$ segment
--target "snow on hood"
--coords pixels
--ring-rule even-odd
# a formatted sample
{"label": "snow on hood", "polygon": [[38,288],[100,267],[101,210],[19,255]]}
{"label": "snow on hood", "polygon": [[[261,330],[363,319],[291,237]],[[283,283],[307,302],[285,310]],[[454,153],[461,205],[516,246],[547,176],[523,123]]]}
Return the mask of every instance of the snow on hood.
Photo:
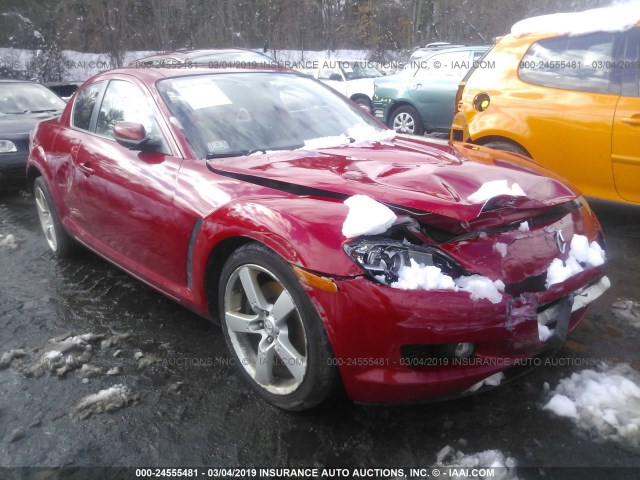
{"label": "snow on hood", "polygon": [[485,183],[474,193],[467,197],[468,200],[473,203],[483,203],[490,199],[503,195],[510,196],[526,196],[525,192],[522,189],[516,182],[509,188],[508,183],[506,180],[493,180]]}
{"label": "snow on hood", "polygon": [[620,364],[614,367],[602,366],[599,371],[586,370],[572,374],[570,378],[562,379],[552,393],[553,395],[543,408],[552,412],[559,416],[570,418],[582,430],[597,439],[611,440],[633,448],[638,451],[640,447],[640,375],[627,364]]}
{"label": "snow on hood", "polygon": [[365,195],[356,195],[348,198],[344,203],[350,208],[348,214],[343,224],[342,231],[343,235],[348,238],[364,235],[373,235],[383,233],[394,223],[397,217],[391,209]]}
{"label": "snow on hood", "polygon": [[640,1],[636,0],[628,3],[578,12],[552,14],[529,18],[519,21],[511,27],[511,34],[515,36],[521,36],[533,33],[554,33],[560,35],[579,35],[598,31],[611,32],[627,31],[640,21]]}
{"label": "snow on hood", "polygon": [[585,267],[596,267],[605,263],[605,253],[597,242],[592,241],[590,245],[586,236],[575,234],[571,240],[569,256],[565,262],[558,258],[554,259],[548,268],[546,284],[547,288],[552,285],[560,283],[577,274],[583,271]]}
{"label": "snow on hood", "polygon": [[366,195],[391,207],[400,207],[438,214],[465,222],[477,218],[483,210],[484,203],[469,202],[468,197],[479,191],[485,183],[498,179],[506,182],[512,194],[516,183],[526,195],[513,197],[512,208],[538,208],[556,205],[576,198],[575,192],[561,182],[531,170],[509,168],[484,161],[472,161],[450,146],[397,136],[392,140],[371,141],[315,150],[297,150],[266,155],[212,159],[207,162],[208,168],[215,173],[290,192],[309,190],[309,194],[319,195],[323,192],[329,196],[344,199],[357,194]]}

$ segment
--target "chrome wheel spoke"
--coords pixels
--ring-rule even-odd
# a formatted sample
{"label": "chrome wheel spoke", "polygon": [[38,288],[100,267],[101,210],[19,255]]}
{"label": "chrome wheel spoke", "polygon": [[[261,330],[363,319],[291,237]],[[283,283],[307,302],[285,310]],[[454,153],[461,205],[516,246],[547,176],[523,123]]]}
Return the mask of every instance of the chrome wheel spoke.
{"label": "chrome wheel spoke", "polygon": [[268,343],[266,338],[260,342],[256,356],[255,373],[255,379],[259,384],[267,386],[272,384],[274,380],[273,372],[275,352],[273,343]]}
{"label": "chrome wheel spoke", "polygon": [[252,309],[257,313],[261,311],[265,311],[269,309],[269,305],[264,296],[257,281],[257,272],[246,266],[241,268],[239,275],[242,287]]}
{"label": "chrome wheel spoke", "polygon": [[234,311],[225,312],[225,319],[227,327],[230,331],[242,333],[257,333],[257,331],[261,329],[260,323],[258,319],[258,315],[249,315]]}
{"label": "chrome wheel spoke", "polygon": [[302,355],[294,348],[289,339],[288,332],[285,330],[281,330],[277,340],[276,351],[278,355],[282,360],[285,366],[293,376],[297,382],[301,382],[304,377],[306,370],[306,358]]}
{"label": "chrome wheel spoke", "polygon": [[275,324],[279,327],[283,326],[289,316],[295,309],[295,305],[290,295],[287,290],[283,290],[274,304],[270,312],[271,316],[275,319]]}

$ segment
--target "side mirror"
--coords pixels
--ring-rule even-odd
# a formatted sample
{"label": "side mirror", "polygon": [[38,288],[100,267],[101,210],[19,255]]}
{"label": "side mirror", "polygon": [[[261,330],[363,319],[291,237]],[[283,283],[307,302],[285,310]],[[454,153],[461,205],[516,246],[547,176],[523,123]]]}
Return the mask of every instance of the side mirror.
{"label": "side mirror", "polygon": [[159,139],[147,135],[144,127],[142,124],[130,122],[123,122],[113,125],[113,131],[115,140],[121,145],[131,150],[148,151],[153,151],[161,147],[161,143]]}
{"label": "side mirror", "polygon": [[341,75],[337,73],[333,73],[329,75],[329,80],[334,81],[343,81],[343,79]]}

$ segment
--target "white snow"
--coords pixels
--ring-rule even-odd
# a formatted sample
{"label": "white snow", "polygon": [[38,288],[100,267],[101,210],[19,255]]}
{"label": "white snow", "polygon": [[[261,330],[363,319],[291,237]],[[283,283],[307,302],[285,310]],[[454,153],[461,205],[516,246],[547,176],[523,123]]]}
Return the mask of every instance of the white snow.
{"label": "white snow", "polygon": [[570,378],[562,379],[556,389],[552,392],[553,396],[543,408],[561,416],[571,418],[580,429],[588,433],[592,438],[612,440],[638,451],[640,447],[640,374],[627,364],[620,364],[614,367],[602,366],[599,371],[585,370],[572,374]]}
{"label": "white snow", "polygon": [[119,409],[129,404],[132,399],[131,395],[131,391],[126,385],[118,384],[108,389],[102,390],[95,394],[89,395],[83,398],[75,407],[75,412],[81,412],[86,411],[85,416],[95,413],[100,413],[105,410],[112,411]]}
{"label": "white snow", "polygon": [[493,249],[497,252],[504,258],[507,254],[508,245],[504,243],[498,242],[494,244]]}
{"label": "white snow", "polygon": [[56,350],[52,350],[43,355],[43,360],[55,361],[61,359],[62,355],[63,355],[62,352]]}
{"label": "white snow", "polygon": [[373,128],[362,125],[357,125],[348,129],[348,136],[344,134],[310,139],[304,141],[304,146],[299,150],[330,148],[349,145],[352,146],[363,146],[367,144],[376,143],[387,144],[396,137],[397,133],[393,130],[377,130]]}
{"label": "white snow", "polygon": [[555,33],[561,35],[579,35],[587,33],[600,31],[611,32],[625,31],[633,27],[640,19],[640,2],[636,1],[580,12],[560,13],[529,18],[518,22],[511,27],[511,34],[515,36],[521,36],[531,33]]}
{"label": "white snow", "polygon": [[391,287],[400,289],[409,290],[423,289],[424,290],[458,290],[452,277],[442,273],[441,269],[435,266],[427,266],[417,263],[414,259],[410,259],[411,266],[401,266],[398,273],[398,281],[391,284]]}
{"label": "white snow", "polygon": [[549,410],[553,412],[559,416],[572,418],[577,419],[578,417],[576,403],[570,399],[566,396],[561,394],[555,394],[551,399],[544,407],[544,409]]}
{"label": "white snow", "polygon": [[558,258],[554,259],[548,267],[546,285],[547,287],[564,281],[572,276],[577,274],[583,271],[585,267],[594,267],[602,265],[605,260],[605,253],[596,241],[592,241],[590,245],[586,236],[575,234],[571,240],[569,256],[565,262]]}
{"label": "white snow", "polygon": [[17,248],[17,244],[15,238],[12,234],[9,234],[5,236],[4,235],[0,235],[0,247],[5,247],[11,249],[15,249]]}
{"label": "white snow", "polygon": [[526,196],[525,192],[522,189],[517,183],[513,183],[511,187],[508,186],[507,180],[493,180],[495,181],[486,182],[475,192],[467,197],[467,200],[475,204],[483,203],[492,198],[503,195],[512,196]]}
{"label": "white snow", "polygon": [[538,323],[538,329],[539,339],[541,342],[545,342],[547,340],[552,336],[554,331],[549,328],[545,325]]}
{"label": "white snow", "polygon": [[460,277],[455,280],[455,284],[462,290],[470,293],[473,300],[480,299],[486,299],[493,303],[499,303],[502,299],[502,295],[499,291],[504,291],[505,285],[501,280],[492,281],[491,279],[480,275],[470,275],[472,276]]}
{"label": "white snow", "polygon": [[343,224],[342,231],[343,235],[348,238],[364,235],[373,235],[383,233],[396,221],[396,216],[391,209],[380,203],[365,195],[354,195],[345,200],[343,203],[349,207],[349,212]]}
{"label": "white snow", "polygon": [[498,372],[484,379],[470,387],[467,391],[473,392],[485,385],[492,386],[498,386],[504,379],[506,375],[502,372]]}
{"label": "white snow", "polygon": [[520,223],[518,230],[522,232],[526,232],[531,230],[527,221],[523,221],[525,222]]}
{"label": "white snow", "polygon": [[[472,454],[465,454],[461,451],[457,451],[452,447],[448,445],[437,453],[436,458],[436,467],[462,468],[466,470],[463,478],[471,480],[488,478],[502,480],[518,480],[516,470],[517,463],[514,457],[509,457],[499,450],[487,450]],[[475,470],[480,475],[484,472],[487,476],[469,476]],[[496,469],[494,470],[484,470],[486,469]]]}
{"label": "white snow", "polygon": [[410,265],[400,267],[398,274],[398,280],[390,285],[391,287],[406,290],[435,290],[464,291],[470,294],[472,300],[486,299],[493,303],[499,303],[502,299],[501,291],[504,291],[505,285],[501,280],[492,281],[491,279],[480,275],[473,275],[454,279],[450,276],[443,273],[439,267],[428,265],[418,264],[414,259],[410,259]]}
{"label": "white snow", "polygon": [[616,301],[612,304],[611,309],[613,316],[617,319],[630,324],[635,327],[640,328],[640,303],[632,300],[623,300],[625,299]]}

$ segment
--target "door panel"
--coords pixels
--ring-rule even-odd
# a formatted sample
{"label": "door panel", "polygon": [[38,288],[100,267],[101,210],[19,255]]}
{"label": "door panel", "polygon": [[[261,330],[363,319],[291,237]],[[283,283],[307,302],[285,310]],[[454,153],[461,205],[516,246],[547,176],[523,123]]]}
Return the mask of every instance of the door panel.
{"label": "door panel", "polygon": [[113,125],[125,121],[141,123],[148,134],[163,138],[152,102],[138,85],[122,80],[111,80],[106,89],[94,123],[95,133],[85,133],[74,159],[74,171],[72,175],[72,203],[76,211],[75,215],[83,231],[83,240],[132,272],[166,290],[186,285],[186,262],[189,236],[196,217],[186,210],[175,207],[174,196],[176,179],[182,160],[172,156],[165,142],[158,152],[140,152],[127,149],[113,140]]}
{"label": "door panel", "polygon": [[613,125],[612,144],[612,166],[616,189],[623,199],[633,202],[640,202],[640,70],[637,66],[640,61],[640,29],[636,28],[628,32],[626,49],[625,62],[623,70],[623,95],[620,99],[617,106]]}

